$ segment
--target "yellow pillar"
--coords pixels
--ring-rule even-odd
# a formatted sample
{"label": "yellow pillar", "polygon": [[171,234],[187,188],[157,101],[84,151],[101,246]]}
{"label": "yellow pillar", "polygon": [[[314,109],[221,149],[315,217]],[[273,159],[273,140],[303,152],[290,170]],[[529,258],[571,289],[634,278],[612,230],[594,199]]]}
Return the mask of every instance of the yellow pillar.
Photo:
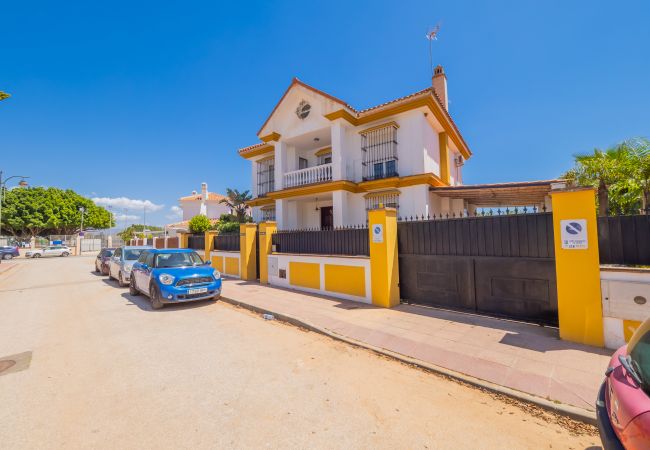
{"label": "yellow pillar", "polygon": [[438,133],[439,141],[440,169],[440,177],[443,182],[448,185],[450,184],[450,170],[449,163],[448,140],[448,135],[444,132]]}
{"label": "yellow pillar", "polygon": [[257,235],[256,237],[257,225],[254,223],[247,223],[243,224],[240,224],[240,267],[241,279],[253,281],[257,279],[256,272],[256,262],[257,254],[256,245]]}
{"label": "yellow pillar", "polygon": [[204,255],[205,253],[204,260],[207,261],[211,261],[211,252],[213,247],[213,243],[214,237],[218,234],[217,231],[211,230],[209,230],[205,232],[204,243]]}
{"label": "yellow pillar", "polygon": [[596,346],[604,346],[599,256],[595,199],[595,191],[591,188],[580,188],[551,191],[554,231],[559,323],[560,335],[561,339]]}
{"label": "yellow pillar", "polygon": [[178,233],[180,234],[179,239],[179,248],[188,248],[188,234],[186,233]]}
{"label": "yellow pillar", "polygon": [[380,208],[368,212],[369,227],[371,283],[372,293],[372,304],[388,308],[398,305],[400,300],[399,291],[398,251],[397,242],[397,223],[396,210],[392,208]]}
{"label": "yellow pillar", "polygon": [[277,228],[276,222],[272,221],[264,222],[259,224],[259,237],[260,241],[259,246],[259,266],[260,284],[268,284],[268,260],[267,256],[272,253],[272,235],[276,232]]}

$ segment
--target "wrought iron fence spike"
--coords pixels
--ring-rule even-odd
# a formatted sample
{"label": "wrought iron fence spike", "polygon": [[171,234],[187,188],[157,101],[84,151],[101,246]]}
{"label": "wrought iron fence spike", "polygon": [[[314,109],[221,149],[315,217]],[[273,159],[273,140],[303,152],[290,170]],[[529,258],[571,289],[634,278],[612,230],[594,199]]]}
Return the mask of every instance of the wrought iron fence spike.
{"label": "wrought iron fence spike", "polygon": [[518,214],[518,209],[516,206],[514,209],[514,214]]}
{"label": "wrought iron fence spike", "polygon": [[546,212],[546,208],[547,210],[545,203],[542,207],[543,212]]}
{"label": "wrought iron fence spike", "polygon": [[524,206],[523,211],[525,215],[527,212],[528,211],[526,206]]}
{"label": "wrought iron fence spike", "polygon": [[537,211],[537,207],[535,206],[534,205],[532,209],[533,213],[536,213]]}

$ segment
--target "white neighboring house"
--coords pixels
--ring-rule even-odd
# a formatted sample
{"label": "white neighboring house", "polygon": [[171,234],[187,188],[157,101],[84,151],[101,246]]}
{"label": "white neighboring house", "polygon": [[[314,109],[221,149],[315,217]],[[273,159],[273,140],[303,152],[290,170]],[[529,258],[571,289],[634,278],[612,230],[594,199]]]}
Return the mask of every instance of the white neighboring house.
{"label": "white neighboring house", "polygon": [[207,183],[203,182],[201,185],[201,192],[193,191],[191,195],[179,198],[179,204],[183,214],[182,216],[183,220],[182,222],[167,225],[167,228],[179,231],[187,231],[190,219],[197,215],[204,214],[214,223],[223,214],[229,214],[233,211],[225,204],[220,202],[227,197],[220,194],[208,191]]}

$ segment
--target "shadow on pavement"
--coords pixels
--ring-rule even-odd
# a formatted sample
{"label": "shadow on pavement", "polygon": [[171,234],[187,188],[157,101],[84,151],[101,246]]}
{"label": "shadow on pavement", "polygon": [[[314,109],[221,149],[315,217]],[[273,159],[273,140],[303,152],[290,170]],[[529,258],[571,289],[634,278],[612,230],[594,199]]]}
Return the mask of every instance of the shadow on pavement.
{"label": "shadow on pavement", "polygon": [[133,296],[127,292],[123,292],[120,296],[129,302],[127,303],[137,306],[140,310],[150,312],[173,312],[179,310],[184,310],[188,309],[201,308],[215,303],[215,300],[208,300],[175,304],[166,304],[162,309],[156,310],[152,309],[149,298],[143,295]]}

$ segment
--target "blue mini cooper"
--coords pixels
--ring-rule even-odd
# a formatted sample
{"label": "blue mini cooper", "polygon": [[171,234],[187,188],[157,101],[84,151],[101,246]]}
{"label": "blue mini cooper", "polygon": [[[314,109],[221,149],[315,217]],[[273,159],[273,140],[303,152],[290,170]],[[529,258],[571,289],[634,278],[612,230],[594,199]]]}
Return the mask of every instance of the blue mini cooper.
{"label": "blue mini cooper", "polygon": [[188,249],[149,249],[143,251],[131,271],[129,288],[131,296],[142,293],[149,296],[153,309],[160,309],[167,303],[177,303],[212,299],[216,300],[220,297],[222,283],[220,273],[211,267],[209,262],[204,262],[194,250]]}

